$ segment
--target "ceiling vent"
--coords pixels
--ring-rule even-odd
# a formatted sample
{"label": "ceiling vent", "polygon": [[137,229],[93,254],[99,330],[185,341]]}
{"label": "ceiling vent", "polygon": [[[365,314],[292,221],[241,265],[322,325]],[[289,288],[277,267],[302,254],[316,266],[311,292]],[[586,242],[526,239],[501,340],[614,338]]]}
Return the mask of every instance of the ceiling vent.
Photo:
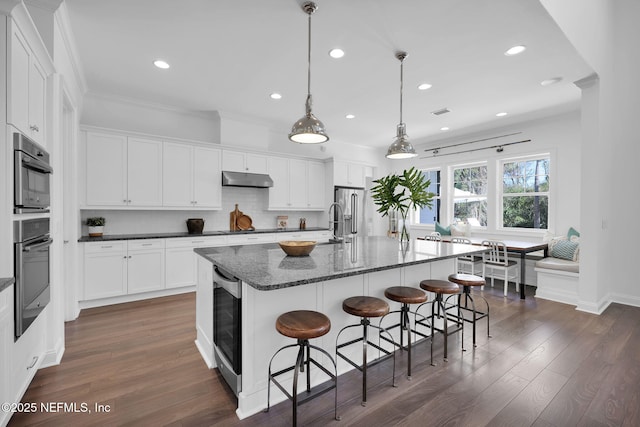
{"label": "ceiling vent", "polygon": [[450,110],[446,108],[444,108],[434,111],[433,111],[430,113],[436,116],[437,116],[451,112],[450,111]]}

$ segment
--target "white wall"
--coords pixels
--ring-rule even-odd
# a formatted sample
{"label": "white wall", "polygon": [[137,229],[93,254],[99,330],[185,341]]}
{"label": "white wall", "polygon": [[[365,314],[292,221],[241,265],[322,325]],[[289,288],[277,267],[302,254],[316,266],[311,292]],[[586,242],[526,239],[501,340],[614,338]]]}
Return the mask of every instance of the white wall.
{"label": "white wall", "polygon": [[636,251],[635,243],[640,233],[640,223],[634,218],[639,210],[635,172],[640,154],[635,121],[640,113],[639,87],[640,55],[637,45],[640,35],[637,21],[640,14],[640,3],[635,0],[540,0],[579,52],[598,74],[597,81],[584,89],[588,94],[588,99],[583,98],[583,111],[591,115],[583,123],[583,144],[587,154],[582,157],[582,185],[581,204],[583,212],[584,236],[581,240],[581,258],[590,260],[581,267],[579,310],[601,312],[611,301],[640,306],[640,288],[628,278],[634,276],[632,268]]}
{"label": "white wall", "polygon": [[[436,140],[427,144],[416,146],[416,151],[422,154],[417,158],[403,161],[389,161],[389,168],[398,173],[412,166],[423,169],[440,169],[442,173],[441,182],[444,195],[451,184],[448,180],[447,171],[451,166],[487,160],[490,176],[496,177],[498,173],[498,163],[500,159],[546,153],[551,155],[551,171],[550,183],[553,189],[550,202],[549,231],[557,235],[565,234],[570,226],[580,230],[581,217],[580,206],[580,115],[577,111],[556,116],[466,135],[448,139]],[[439,150],[443,154],[484,147],[489,147],[497,144],[527,140],[532,141],[505,147],[503,152],[497,153],[495,149],[489,149],[450,155],[433,157],[431,153],[423,151],[428,148],[441,147],[459,143],[478,140],[517,132],[521,132],[516,135],[462,146],[446,150]],[[501,232],[496,229],[496,216],[491,216],[486,232],[473,232],[477,235],[481,234],[510,236],[522,240],[540,241],[545,231],[520,230],[517,234],[510,232]],[[452,221],[452,208],[448,202],[441,212],[442,218],[441,222],[448,226]],[[422,234],[433,230],[433,226],[411,226]],[[492,187],[489,191],[489,207],[494,206],[496,188]]]}

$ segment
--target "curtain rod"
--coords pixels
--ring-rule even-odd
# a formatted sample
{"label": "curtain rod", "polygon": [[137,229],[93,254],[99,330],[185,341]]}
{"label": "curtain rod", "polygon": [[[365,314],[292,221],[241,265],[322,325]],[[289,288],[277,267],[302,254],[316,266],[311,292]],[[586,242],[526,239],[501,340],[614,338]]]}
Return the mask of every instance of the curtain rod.
{"label": "curtain rod", "polygon": [[507,143],[485,147],[478,148],[465,150],[451,153],[438,154],[438,149],[433,149],[433,154],[430,156],[423,156],[419,158],[423,159],[426,158],[444,156],[478,151],[488,149],[497,149],[497,152],[502,152],[504,147],[512,145],[524,143],[531,142],[531,139],[524,140]]}
{"label": "curtain rod", "polygon": [[423,150],[426,152],[433,151],[437,151],[441,149],[444,149],[459,146],[480,142],[496,139],[509,136],[517,135],[522,133],[520,130],[520,132],[516,132],[508,134],[491,137],[466,142],[458,143],[446,146],[432,148]]}

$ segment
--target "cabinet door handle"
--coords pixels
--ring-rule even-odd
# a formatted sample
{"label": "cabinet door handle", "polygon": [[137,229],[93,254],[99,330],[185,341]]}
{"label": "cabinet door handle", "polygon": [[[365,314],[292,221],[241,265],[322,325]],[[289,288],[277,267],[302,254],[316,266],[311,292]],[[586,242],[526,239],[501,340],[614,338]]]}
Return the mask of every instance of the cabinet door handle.
{"label": "cabinet door handle", "polygon": [[154,244],[150,243],[144,243],[146,244],[142,244],[142,246],[151,246]]}
{"label": "cabinet door handle", "polygon": [[36,125],[30,125],[30,128],[32,131],[39,132],[39,127]]}
{"label": "cabinet door handle", "polygon": [[33,368],[36,364],[39,358],[38,356],[34,356],[31,363],[26,369],[29,370]]}
{"label": "cabinet door handle", "polygon": [[133,257],[129,255],[128,258],[131,259]]}
{"label": "cabinet door handle", "polygon": [[112,248],[112,245],[104,245],[106,246],[101,246],[102,249],[111,248]]}

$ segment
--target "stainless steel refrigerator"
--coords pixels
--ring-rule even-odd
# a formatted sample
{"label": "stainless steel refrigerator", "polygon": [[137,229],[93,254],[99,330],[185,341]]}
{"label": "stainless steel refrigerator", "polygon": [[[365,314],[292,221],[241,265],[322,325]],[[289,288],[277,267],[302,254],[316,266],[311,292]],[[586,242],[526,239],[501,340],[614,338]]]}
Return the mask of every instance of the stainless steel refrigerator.
{"label": "stainless steel refrigerator", "polygon": [[340,205],[344,214],[344,231],[342,228],[343,224],[339,222],[338,211],[334,212],[334,219],[337,225],[337,235],[346,237],[346,239],[366,235],[365,220],[365,200],[366,194],[364,188],[356,188],[335,186],[334,189],[334,201]]}

